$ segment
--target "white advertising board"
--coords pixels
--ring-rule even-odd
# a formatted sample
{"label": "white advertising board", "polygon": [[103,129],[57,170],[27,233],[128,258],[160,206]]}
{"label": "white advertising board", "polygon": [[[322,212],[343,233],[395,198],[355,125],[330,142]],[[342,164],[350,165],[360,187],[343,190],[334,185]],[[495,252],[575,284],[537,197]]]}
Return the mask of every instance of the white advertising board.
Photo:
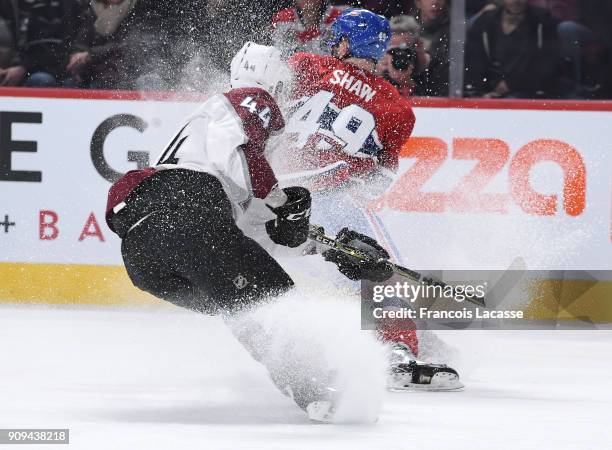
{"label": "white advertising board", "polygon": [[[372,204],[380,224],[379,233],[395,245],[404,263],[417,268],[505,269],[519,255],[533,269],[612,269],[612,105],[598,111],[546,109],[539,108],[487,109],[443,106],[415,108],[417,120],[411,143],[404,149],[397,180],[387,194]],[[154,101],[0,96],[0,262],[120,265],[119,239],[103,223],[106,195],[113,175],[144,165],[160,151],[182,119],[198,105],[193,101]]]}

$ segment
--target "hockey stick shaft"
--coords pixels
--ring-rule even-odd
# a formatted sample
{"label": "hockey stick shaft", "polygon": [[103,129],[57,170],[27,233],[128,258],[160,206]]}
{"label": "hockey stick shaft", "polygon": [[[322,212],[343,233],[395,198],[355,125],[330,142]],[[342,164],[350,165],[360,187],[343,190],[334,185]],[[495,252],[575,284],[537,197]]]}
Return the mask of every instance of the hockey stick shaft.
{"label": "hockey stick shaft", "polygon": [[[322,227],[311,224],[309,231],[309,238],[314,241],[327,247],[341,252],[360,260],[372,260],[371,256],[358,249],[338,241],[335,237],[325,235]],[[392,263],[388,260],[384,260],[392,269],[395,274],[406,278],[416,282],[420,282],[426,285],[435,285],[439,286],[443,289],[450,285],[430,277],[427,277],[420,273],[397,264]],[[465,300],[481,307],[486,307],[485,301],[483,297],[471,296],[466,296]]]}

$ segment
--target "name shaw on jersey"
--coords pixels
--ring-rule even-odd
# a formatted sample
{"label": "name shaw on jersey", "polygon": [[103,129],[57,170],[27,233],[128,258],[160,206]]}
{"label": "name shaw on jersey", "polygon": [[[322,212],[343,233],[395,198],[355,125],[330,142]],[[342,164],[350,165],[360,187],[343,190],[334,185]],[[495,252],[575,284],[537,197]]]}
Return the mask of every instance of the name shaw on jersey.
{"label": "name shaw on jersey", "polygon": [[377,92],[371,88],[371,86],[361,80],[357,79],[344,70],[338,69],[339,70],[334,70],[332,78],[329,80],[331,84],[336,84],[348,90],[348,92],[353,93],[358,96],[363,100],[370,102]]}

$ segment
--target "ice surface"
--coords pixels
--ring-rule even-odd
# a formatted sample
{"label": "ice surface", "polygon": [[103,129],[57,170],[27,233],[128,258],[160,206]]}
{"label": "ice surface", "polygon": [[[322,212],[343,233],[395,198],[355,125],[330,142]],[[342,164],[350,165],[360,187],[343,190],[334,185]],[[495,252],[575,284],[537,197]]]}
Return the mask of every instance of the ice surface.
{"label": "ice surface", "polygon": [[300,409],[275,389],[262,366],[251,359],[220,319],[174,310],[84,310],[2,307],[0,316],[0,427],[54,427],[71,429],[71,449],[419,449],[608,449],[612,438],[608,420],[612,405],[612,331],[463,331],[440,333],[445,340],[454,344],[463,355],[462,374],[468,388],[462,393],[387,393],[378,424],[369,425],[317,425],[309,423]]}

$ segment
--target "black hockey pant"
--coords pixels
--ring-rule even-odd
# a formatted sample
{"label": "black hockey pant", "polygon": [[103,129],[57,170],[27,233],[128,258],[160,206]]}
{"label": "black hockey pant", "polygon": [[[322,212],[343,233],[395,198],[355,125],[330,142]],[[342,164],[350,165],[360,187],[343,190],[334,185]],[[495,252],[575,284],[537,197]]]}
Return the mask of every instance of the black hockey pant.
{"label": "black hockey pant", "polygon": [[[244,235],[234,222],[230,201],[216,178],[206,193],[209,201],[200,201],[197,207],[163,208],[152,212],[130,229],[122,242],[122,254],[127,271],[133,283],[141,289],[178,306],[205,313],[214,313],[234,311],[266,298],[287,291],[293,284],[292,280],[274,259],[257,243]],[[147,192],[139,192],[140,197],[147,196]]]}

